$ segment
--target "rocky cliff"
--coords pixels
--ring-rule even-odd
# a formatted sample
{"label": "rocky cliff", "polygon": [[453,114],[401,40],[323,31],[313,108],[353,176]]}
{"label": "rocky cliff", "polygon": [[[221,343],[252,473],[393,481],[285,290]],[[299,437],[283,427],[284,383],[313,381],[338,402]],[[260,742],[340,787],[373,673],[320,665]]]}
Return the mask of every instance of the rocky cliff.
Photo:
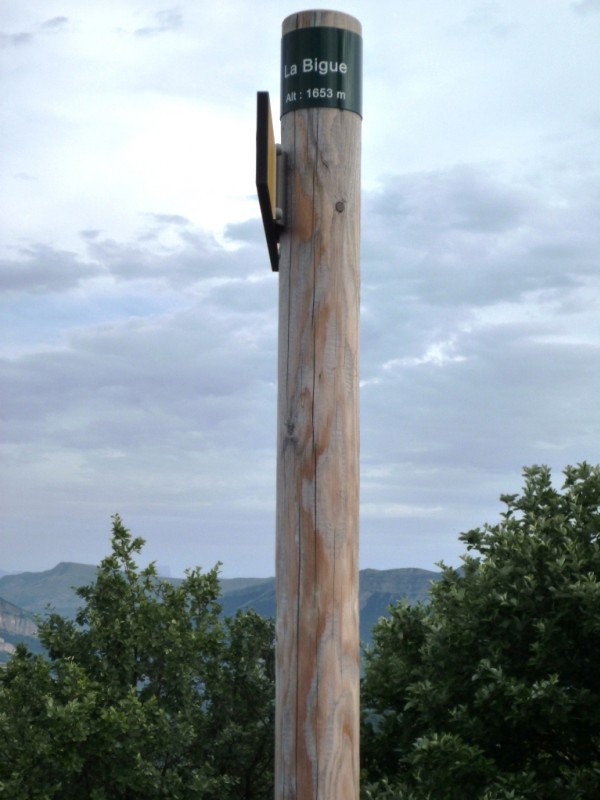
{"label": "rocky cliff", "polygon": [[22,609],[0,598],[0,635],[5,631],[18,636],[35,636],[37,631],[37,627],[31,615],[26,612]]}
{"label": "rocky cliff", "polygon": [[4,661],[15,651],[15,642],[22,641],[31,641],[31,638],[36,636],[37,631],[37,627],[34,620],[30,614],[22,609],[0,598],[0,662]]}

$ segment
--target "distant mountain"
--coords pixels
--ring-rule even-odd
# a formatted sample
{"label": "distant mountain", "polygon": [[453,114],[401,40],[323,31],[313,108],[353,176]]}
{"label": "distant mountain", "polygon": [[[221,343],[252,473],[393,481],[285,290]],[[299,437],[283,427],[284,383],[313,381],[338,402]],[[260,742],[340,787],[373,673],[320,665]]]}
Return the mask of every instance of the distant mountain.
{"label": "distant mountain", "polygon": [[[97,567],[91,565],[69,562],[61,562],[52,569],[39,572],[27,572],[15,574],[4,574],[0,576],[0,595],[21,608],[36,614],[42,614],[49,609],[69,618],[74,618],[76,613],[82,602],[75,592],[76,588],[89,585],[95,580]],[[221,588],[223,593],[248,590],[272,579],[249,578],[221,579]],[[176,584],[180,579],[167,578]]]}
{"label": "distant mountain", "polygon": [[[6,574],[0,577],[0,615],[0,637],[11,646],[17,641],[34,641],[35,629],[34,614],[42,614],[49,609],[73,619],[82,601],[75,593],[75,588],[94,582],[97,568],[90,565],[62,562],[51,570],[16,574]],[[360,637],[364,645],[370,643],[372,627],[377,620],[388,613],[389,606],[404,598],[410,603],[426,600],[430,583],[439,579],[440,573],[421,569],[403,568],[383,571],[370,569],[359,572]],[[233,615],[240,609],[252,609],[264,616],[275,617],[275,578],[221,579],[223,614]],[[23,628],[19,635],[19,624]]]}
{"label": "distant mountain", "polygon": [[81,604],[81,599],[74,593],[74,588],[87,585],[94,581],[97,568],[90,565],[67,562],[61,562],[51,570],[4,575],[0,579],[0,596],[28,611],[39,614],[43,613],[48,607],[60,614],[72,618]]}
{"label": "distant mountain", "polygon": [[[440,573],[421,569],[406,568],[382,571],[370,569],[359,571],[359,592],[360,638],[365,645],[371,641],[371,631],[374,624],[380,617],[387,614],[390,605],[394,605],[400,598],[405,598],[410,604],[426,600],[430,584],[440,578]],[[239,609],[251,608],[263,616],[275,617],[275,582],[273,577],[239,589],[223,585],[223,595],[222,599],[223,611],[226,615],[232,615]]]}

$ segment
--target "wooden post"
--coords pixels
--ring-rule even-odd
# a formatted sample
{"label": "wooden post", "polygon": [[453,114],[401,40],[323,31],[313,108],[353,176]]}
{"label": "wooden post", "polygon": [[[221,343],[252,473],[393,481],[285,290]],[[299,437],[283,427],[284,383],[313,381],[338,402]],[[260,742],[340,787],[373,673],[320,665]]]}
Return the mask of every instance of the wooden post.
{"label": "wooden post", "polygon": [[[277,682],[275,800],[359,800],[358,512],[359,500],[358,346],[360,201],[360,94],[360,65],[361,23],[346,14],[328,11],[306,11],[287,17],[283,23],[285,57],[285,34],[314,29],[292,40],[298,58],[282,65],[282,75],[292,75],[282,87],[282,148],[288,165],[284,226],[280,238],[279,348],[277,510]],[[337,29],[345,44],[323,59],[312,51],[313,36],[332,35],[323,28]],[[292,90],[295,66],[303,74],[301,87]],[[347,39],[358,52],[348,54]],[[306,98],[324,102],[315,108]],[[337,64],[337,84],[330,83]]]}

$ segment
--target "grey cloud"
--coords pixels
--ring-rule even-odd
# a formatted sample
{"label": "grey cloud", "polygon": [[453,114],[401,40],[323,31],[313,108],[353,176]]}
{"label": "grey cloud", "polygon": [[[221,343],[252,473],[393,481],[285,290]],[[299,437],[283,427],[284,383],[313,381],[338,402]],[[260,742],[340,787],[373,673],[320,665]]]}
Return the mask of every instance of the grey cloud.
{"label": "grey cloud", "polygon": [[141,37],[154,36],[163,33],[178,30],[183,26],[183,15],[179,7],[158,11],[156,15],[157,24],[153,26],[147,26],[134,30],[135,35]]}
{"label": "grey cloud", "polygon": [[416,231],[425,227],[433,233],[441,229],[455,229],[479,233],[500,232],[515,228],[522,221],[526,208],[526,203],[518,191],[489,177],[484,170],[463,166],[441,171],[390,177],[385,181],[385,188],[371,199],[373,210],[385,217],[396,217]]}
{"label": "grey cloud", "polygon": [[[256,272],[271,276],[259,222],[255,220],[235,226],[241,233],[234,233],[234,241],[239,242],[242,234],[246,240],[243,247],[234,250],[224,247],[211,235],[191,227],[190,222],[180,215],[148,214],[154,224],[138,235],[134,242],[122,242],[104,237],[99,229],[82,230],[78,233],[85,243],[88,256],[83,258],[77,254],[56,249],[48,245],[34,244],[20,250],[18,258],[0,260],[0,291],[35,293],[66,291],[92,278],[102,275],[111,276],[119,282],[155,282],[180,288],[193,286],[209,279],[232,281],[241,280]],[[163,243],[161,237],[165,231],[176,232],[177,238]],[[253,284],[247,291],[252,294],[255,288]]]}
{"label": "grey cloud", "polygon": [[[140,233],[134,242],[122,242],[101,236],[99,231],[94,230],[79,232],[86,242],[90,259],[101,266],[118,281],[158,281],[177,287],[191,286],[208,278],[229,277],[239,278],[262,268],[266,262],[265,247],[258,233],[250,233],[254,227],[260,231],[260,224],[256,220],[240,225],[240,229],[246,237],[246,247],[234,250],[223,247],[212,235],[192,227],[191,223],[183,216],[157,213],[145,214],[151,224]],[[162,237],[166,231],[170,237],[164,244]],[[230,238],[228,228],[225,235]]]}
{"label": "grey cloud", "polygon": [[63,27],[69,22],[68,18],[63,16],[58,16],[50,19],[41,24],[41,28],[47,30],[56,30]]}
{"label": "grey cloud", "polygon": [[503,10],[500,4],[495,2],[486,2],[478,5],[467,17],[465,21],[466,25],[470,28],[476,28],[484,31],[495,37],[501,38],[505,38],[515,32],[517,26],[511,23],[502,22],[500,18]]}
{"label": "grey cloud", "polygon": [[[512,186],[489,178],[485,170],[455,170],[388,178],[379,192],[364,195],[362,276],[361,355],[362,456],[368,478],[362,490],[367,507],[387,502],[416,506],[442,507],[440,522],[432,510],[429,520],[419,520],[419,531],[460,530],[466,523],[460,506],[474,514],[470,524],[480,524],[485,504],[481,493],[486,487],[491,501],[509,488],[525,464],[548,463],[557,469],[585,458],[595,462],[600,420],[596,403],[600,356],[597,321],[599,231],[596,221],[599,209],[592,176],[577,179],[577,192],[546,193],[542,181]],[[370,521],[368,529],[382,536],[410,529],[410,520]],[[377,464],[391,467],[378,476]]]}
{"label": "grey cloud", "polygon": [[[59,494],[70,490],[92,502],[131,502],[146,509],[186,503],[180,512],[189,514],[198,505],[252,506],[257,494],[256,483],[267,485],[267,498],[273,472],[273,413],[275,402],[276,337],[272,310],[237,311],[225,296],[201,298],[186,311],[104,325],[72,333],[65,349],[0,360],[0,379],[7,392],[2,411],[7,434],[3,442],[16,471],[31,445],[36,451],[36,473],[44,472],[43,485],[53,485]],[[49,476],[45,463],[54,465]],[[255,474],[259,465],[265,465],[260,475]]]}
{"label": "grey cloud", "polygon": [[488,177],[485,171],[461,168],[447,171],[391,177],[379,192],[365,195],[364,208],[363,253],[370,266],[363,271],[367,301],[370,285],[386,284],[389,292],[381,301],[388,306],[398,300],[456,307],[482,304],[517,298],[527,292],[544,289],[573,288],[583,275],[596,273],[600,237],[595,219],[600,210],[598,200],[581,179],[577,196],[567,194],[559,203],[547,199],[543,190],[534,186],[511,186]]}
{"label": "grey cloud", "polygon": [[[0,32],[0,47],[5,48],[12,46],[18,46],[30,44],[35,39],[35,34],[30,31],[21,31],[16,33],[11,34]],[[45,21],[40,26],[40,30],[45,31],[56,31],[63,27],[68,23],[68,18],[63,16],[58,16]]]}
{"label": "grey cloud", "polygon": [[545,462],[556,468],[586,459],[596,461],[600,418],[597,407],[597,376],[600,365],[600,344],[546,342],[537,340],[543,325],[511,326],[505,323],[459,337],[457,350],[464,358],[444,364],[426,363],[418,365],[400,364],[382,376],[381,382],[364,387],[361,394],[362,435],[361,448],[364,465],[396,465],[395,470],[380,477],[376,474],[363,486],[363,498],[443,506],[443,522],[437,529],[458,532],[465,522],[460,520],[460,505],[470,506],[471,524],[480,524],[486,517],[480,509],[485,503],[485,483],[498,487],[487,494],[488,503],[494,501],[500,491],[508,491],[524,465]]}
{"label": "grey cloud", "polygon": [[[148,481],[177,452],[176,480],[181,480],[186,459],[197,459],[196,453],[218,451],[215,460],[231,459],[240,464],[263,449],[271,434],[272,418],[269,407],[274,406],[277,334],[276,281],[266,267],[262,276],[256,276],[252,258],[222,249],[209,237],[188,231],[178,250],[164,253],[100,239],[92,229],[84,236],[98,268],[124,282],[141,281],[147,288],[127,302],[120,298],[118,306],[138,316],[117,315],[114,322],[65,330],[61,349],[28,352],[0,362],[1,380],[6,392],[2,411],[8,433],[5,442],[22,454],[28,442],[37,442],[51,461],[75,452],[83,469],[103,483],[104,452],[125,453],[118,465],[144,463]],[[55,268],[51,286],[60,287],[59,274],[78,272],[82,265],[73,255],[50,252]],[[164,292],[151,288],[151,279],[193,288],[191,295],[174,296],[162,312],[158,302]],[[92,316],[95,301],[93,292],[80,301]],[[213,480],[219,480],[221,467],[213,466]],[[167,310],[174,301],[176,310]]]}
{"label": "grey cloud", "polygon": [[102,232],[100,229],[87,229],[79,232],[79,235],[85,240],[95,240],[99,237]]}
{"label": "grey cloud", "polygon": [[600,0],[579,0],[579,2],[575,2],[571,4],[571,7],[576,13],[584,15],[590,13],[594,13],[600,11]]}
{"label": "grey cloud", "polygon": [[185,226],[190,224],[190,221],[186,218],[180,215],[163,214],[153,213],[147,213],[146,216],[152,219],[159,224],[164,225]]}
{"label": "grey cloud", "polygon": [[19,46],[31,43],[34,37],[30,32],[18,32],[20,33],[12,34],[0,33],[0,47],[5,48],[12,46]]}
{"label": "grey cloud", "polygon": [[84,281],[101,273],[101,269],[98,265],[81,261],[75,254],[63,251],[59,251],[45,245],[34,245],[21,251],[21,259],[0,259],[0,292],[10,292],[8,291],[31,293],[60,292],[73,288]]}
{"label": "grey cloud", "polygon": [[264,245],[266,255],[266,244],[264,238],[264,232],[262,222],[256,218],[239,223],[229,224],[225,229],[225,237],[232,242],[248,244],[259,244]]}
{"label": "grey cloud", "polygon": [[253,273],[250,279],[241,278],[234,281],[228,281],[214,286],[211,290],[211,298],[235,312],[250,314],[254,312],[265,312],[271,316],[272,324],[272,338],[276,340],[278,281],[278,276],[272,272],[269,261],[265,258],[262,271],[258,273]]}
{"label": "grey cloud", "polygon": [[240,259],[236,253],[225,250],[209,236],[196,231],[181,231],[181,247],[163,247],[160,243],[160,230],[150,230],[138,238],[138,244],[123,243],[110,239],[97,239],[88,241],[88,247],[91,257],[98,262],[115,278],[120,281],[153,280],[180,287],[192,285],[197,282],[210,277],[245,273],[248,268],[248,259]]}

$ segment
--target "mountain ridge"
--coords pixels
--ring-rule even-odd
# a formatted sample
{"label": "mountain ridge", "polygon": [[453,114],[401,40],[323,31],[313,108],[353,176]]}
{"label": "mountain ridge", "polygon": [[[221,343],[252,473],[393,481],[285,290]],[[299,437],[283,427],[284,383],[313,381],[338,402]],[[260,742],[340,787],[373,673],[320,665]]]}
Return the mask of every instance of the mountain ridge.
{"label": "mountain ridge", "polygon": [[[19,640],[35,646],[35,617],[50,610],[72,619],[83,602],[74,589],[93,583],[97,572],[96,566],[73,562],[60,562],[49,571],[0,574],[0,640],[0,655],[4,661]],[[359,572],[360,637],[364,645],[370,642],[372,628],[377,619],[387,614],[389,607],[404,597],[409,603],[426,602],[430,584],[441,577],[441,573],[418,568],[398,568],[385,570],[365,569]],[[221,595],[219,599],[224,615],[232,616],[239,610],[251,609],[266,617],[275,617],[275,578],[220,578]],[[181,579],[165,578],[178,583]]]}

